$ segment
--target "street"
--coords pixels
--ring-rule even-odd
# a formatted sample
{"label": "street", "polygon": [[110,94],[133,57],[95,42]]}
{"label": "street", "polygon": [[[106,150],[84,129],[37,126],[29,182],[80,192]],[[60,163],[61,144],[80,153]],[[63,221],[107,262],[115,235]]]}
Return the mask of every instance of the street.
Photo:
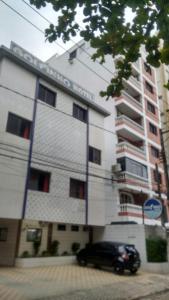
{"label": "street", "polygon": [[63,266],[31,268],[0,268],[0,299],[3,300],[113,300],[119,299],[124,300],[128,299],[137,300],[142,299],[149,300],[160,299],[162,300],[169,299],[169,275],[152,274],[140,271],[135,275],[131,275],[127,272],[122,276],[114,274],[112,271],[102,270],[95,269],[91,267],[80,267],[76,265],[67,265]]}

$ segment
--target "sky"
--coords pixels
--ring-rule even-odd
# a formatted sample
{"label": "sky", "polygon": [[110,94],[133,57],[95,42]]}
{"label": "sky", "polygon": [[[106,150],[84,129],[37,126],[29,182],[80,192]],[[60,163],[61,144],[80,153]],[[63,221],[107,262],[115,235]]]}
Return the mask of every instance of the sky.
{"label": "sky", "polygon": [[[45,40],[44,34],[40,32],[26,21],[18,15],[3,3],[3,1],[31,21],[35,25],[44,31],[49,25],[46,21],[30,8],[21,0],[0,0],[0,45],[4,45],[10,47],[11,40],[18,44],[22,47],[36,56],[40,59],[44,61],[50,57],[55,54],[61,54],[72,46],[82,38],[79,37],[73,38],[74,42],[69,42],[65,44],[60,40],[56,42],[50,43]],[[39,12],[56,25],[57,15],[49,4],[48,6],[39,10]],[[78,18],[80,24],[82,17],[80,10],[78,11]],[[129,19],[131,15],[129,11],[127,14],[127,19]],[[29,3],[29,1],[25,0],[25,2]]]}
{"label": "sky", "polygon": [[[55,54],[59,54],[63,53],[67,49],[68,49],[81,39],[80,37],[74,38],[74,43],[70,42],[65,44],[60,40],[57,41],[57,43],[50,43],[46,41],[44,35],[23,19],[9,8],[0,0],[0,44],[5,46],[10,47],[11,40],[18,44],[25,49],[44,61],[50,57]],[[22,0],[4,0],[6,3],[22,14],[33,23],[42,30],[48,27],[49,24],[24,3]],[[57,15],[49,4],[47,7],[39,10],[40,13],[50,20],[56,24]],[[80,12],[79,14],[79,23],[80,21]],[[30,1],[24,0],[28,3]]]}

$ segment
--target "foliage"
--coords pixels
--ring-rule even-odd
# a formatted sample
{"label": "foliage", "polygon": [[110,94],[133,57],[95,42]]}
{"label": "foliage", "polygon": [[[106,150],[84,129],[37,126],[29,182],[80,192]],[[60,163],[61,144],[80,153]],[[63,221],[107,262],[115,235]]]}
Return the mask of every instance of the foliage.
{"label": "foliage", "polygon": [[69,256],[70,254],[66,251],[65,250],[62,254],[62,256]]}
{"label": "foliage", "polygon": [[33,245],[34,251],[34,255],[37,256],[38,254],[41,243],[42,242],[38,240],[34,240]]}
{"label": "foliage", "polygon": [[44,250],[43,252],[42,250],[41,256],[44,257],[49,257],[50,255],[48,251]]}
{"label": "foliage", "polygon": [[[123,60],[119,62],[117,68],[118,74],[112,79],[106,91],[100,93],[103,96],[118,96],[123,87],[122,78],[128,79],[131,74],[131,63],[137,61],[140,55],[140,46],[144,45],[147,52],[147,62],[154,67],[159,67],[161,62],[169,65],[169,0],[120,0],[116,1],[108,0],[29,0],[37,8],[45,7],[47,3],[51,4],[57,13],[56,25],[52,24],[46,29],[45,34],[50,43],[61,37],[65,43],[78,34],[86,41],[90,41],[91,46],[96,49],[93,59],[99,59],[102,64],[105,59],[105,55],[109,54],[113,57],[119,55],[123,55]],[[83,8],[83,29],[79,24],[77,17],[77,7]],[[130,8],[133,13],[133,18],[130,22],[126,22],[125,17],[126,8]],[[160,40],[163,40],[163,44],[160,49]],[[169,80],[165,87],[169,87]]]}
{"label": "foliage", "polygon": [[147,256],[148,262],[166,262],[167,260],[167,241],[165,239],[157,238],[155,239],[146,239],[146,244]]}
{"label": "foliage", "polygon": [[28,251],[24,251],[21,256],[23,258],[29,258],[30,256],[29,252]]}
{"label": "foliage", "polygon": [[75,242],[73,243],[72,244],[71,248],[73,253],[76,254],[77,252],[80,248],[80,243]]}
{"label": "foliage", "polygon": [[60,242],[56,240],[55,240],[53,241],[52,241],[49,248],[49,252],[51,256],[58,256],[58,251]]}

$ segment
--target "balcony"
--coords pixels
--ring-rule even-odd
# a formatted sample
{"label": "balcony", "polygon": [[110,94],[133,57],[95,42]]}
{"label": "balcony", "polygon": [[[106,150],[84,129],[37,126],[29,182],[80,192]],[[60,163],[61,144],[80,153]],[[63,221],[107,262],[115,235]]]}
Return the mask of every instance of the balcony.
{"label": "balcony", "polygon": [[118,143],[116,151],[117,155],[117,157],[126,156],[127,152],[129,154],[135,155],[135,156],[145,160],[146,158],[146,154],[144,149],[140,147],[140,148],[137,147],[126,141]]}
{"label": "balcony", "polygon": [[117,134],[121,136],[122,138],[130,140],[134,142],[137,142],[141,140],[144,140],[144,127],[132,119],[128,117],[125,115],[121,115],[117,117],[115,122],[116,130]]}
{"label": "balcony", "polygon": [[135,174],[131,173],[127,171],[122,171],[118,177],[118,182],[119,188],[123,189],[132,188],[130,189],[136,192],[140,191],[140,187],[143,191],[145,188],[146,192],[149,187],[148,182],[148,178],[142,177]]}
{"label": "balcony", "polygon": [[115,104],[121,112],[121,113],[125,114],[126,112],[127,111],[130,115],[134,113],[134,114],[138,114],[142,113],[143,110],[142,105],[142,101],[137,100],[129,94],[127,92],[123,91],[120,97],[119,97],[115,99]]}
{"label": "balcony", "polygon": [[128,82],[135,86],[139,89],[141,89],[141,84],[140,80],[136,79],[138,78],[132,75],[129,79]]}
{"label": "balcony", "polygon": [[[133,204],[126,203],[124,204],[120,204],[119,207],[119,211],[118,215],[120,220],[118,221],[134,221],[139,224],[143,224],[143,215],[142,206]],[[161,221],[160,220],[156,220],[148,219],[148,218],[144,216],[144,224],[150,225],[154,225],[156,224],[161,225]]]}

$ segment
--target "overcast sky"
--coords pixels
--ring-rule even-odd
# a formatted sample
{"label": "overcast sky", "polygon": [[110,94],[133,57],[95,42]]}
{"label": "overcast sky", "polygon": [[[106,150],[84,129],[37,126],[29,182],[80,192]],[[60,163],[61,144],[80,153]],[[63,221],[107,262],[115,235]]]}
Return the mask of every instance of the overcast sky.
{"label": "overcast sky", "polygon": [[[4,45],[9,47],[12,40],[36,56],[43,60],[47,59],[51,56],[56,53],[60,54],[65,51],[55,43],[49,43],[45,41],[45,36],[24,20],[9,8],[0,0],[0,45]],[[6,3],[22,14],[33,23],[42,30],[48,27],[48,23],[39,16],[21,0],[4,0]],[[47,5],[49,6],[38,11],[53,22],[56,23],[56,12],[53,11],[51,5]],[[73,41],[65,44],[62,43],[62,41],[58,41],[59,44],[66,49],[67,49],[74,45]],[[76,41],[80,41],[80,37],[73,40]],[[28,0],[25,1],[29,3]],[[80,14],[79,17],[80,20]]]}
{"label": "overcast sky", "polygon": [[[8,7],[0,0],[0,45],[4,45],[9,47],[12,40],[42,60],[46,60],[53,55],[57,53],[60,54],[64,52],[64,48],[68,49],[75,44],[71,42],[63,44],[61,40],[56,43],[50,43],[46,42],[43,34],[29,24],[13,11]],[[21,0],[2,0],[20,13],[22,14],[34,24],[42,30],[48,27],[48,23],[43,19],[35,12],[30,8]],[[46,7],[39,10],[39,12],[56,25],[57,16],[50,5]],[[81,38],[77,37],[73,39],[76,43]],[[80,21],[81,19],[80,12],[79,10],[78,16]],[[130,13],[126,15],[129,19]],[[30,1],[24,0],[28,3]],[[59,43],[63,48],[58,45]]]}

